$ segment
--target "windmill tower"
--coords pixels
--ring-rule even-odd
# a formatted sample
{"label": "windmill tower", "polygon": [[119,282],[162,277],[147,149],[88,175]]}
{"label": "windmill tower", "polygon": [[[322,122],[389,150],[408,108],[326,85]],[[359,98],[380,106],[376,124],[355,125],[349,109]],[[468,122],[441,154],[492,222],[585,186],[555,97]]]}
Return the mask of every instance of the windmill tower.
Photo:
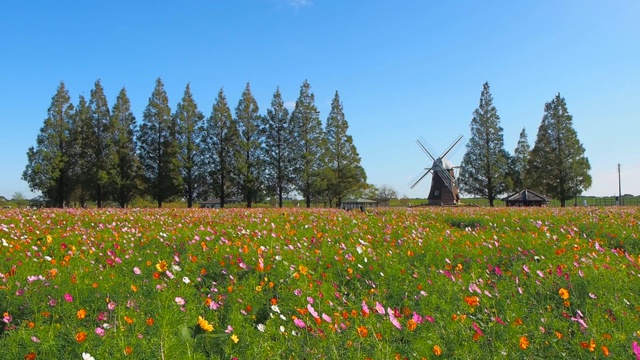
{"label": "windmill tower", "polygon": [[418,145],[429,157],[434,162],[430,168],[425,168],[425,172],[419,176],[415,182],[411,185],[411,190],[429,174],[433,173],[431,185],[428,197],[428,205],[453,205],[459,203],[459,192],[455,175],[455,166],[445,158],[459,143],[463,138],[461,134],[439,157],[435,158],[432,155],[420,140],[416,140]]}

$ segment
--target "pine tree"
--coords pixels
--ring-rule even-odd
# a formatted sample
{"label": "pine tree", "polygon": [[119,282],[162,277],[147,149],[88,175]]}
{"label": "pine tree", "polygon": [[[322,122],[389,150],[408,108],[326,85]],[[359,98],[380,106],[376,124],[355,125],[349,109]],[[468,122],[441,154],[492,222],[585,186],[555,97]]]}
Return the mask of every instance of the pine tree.
{"label": "pine tree", "polygon": [[93,123],[91,114],[91,110],[84,96],[80,95],[78,104],[72,117],[71,132],[71,142],[72,174],[73,185],[72,200],[78,201],[81,207],[86,207],[86,203],[91,199],[91,193],[93,189],[94,179],[92,172],[95,166],[95,154],[93,151],[94,142],[93,133]]}
{"label": "pine tree", "polygon": [[529,183],[526,176],[527,170],[527,164],[530,152],[530,144],[529,146],[526,130],[523,128],[520,134],[513,156],[510,157],[510,170],[511,186],[512,184],[511,190],[516,191],[525,189],[529,187]]}
{"label": "pine tree", "polygon": [[233,174],[235,165],[234,162],[234,148],[238,138],[238,134],[237,127],[233,118],[225,96],[223,90],[224,89],[220,89],[211,114],[206,120],[203,136],[202,144],[205,154],[205,172],[209,185],[212,190],[212,194],[220,199],[220,206],[223,207],[234,194],[233,189],[234,185]]}
{"label": "pine tree", "polygon": [[261,196],[264,179],[264,166],[262,146],[263,142],[262,120],[259,114],[259,109],[256,101],[251,92],[249,83],[247,83],[235,111],[238,130],[238,140],[236,148],[236,174],[237,184],[245,202],[247,207],[251,208],[253,202],[256,202]]}
{"label": "pine tree", "polygon": [[479,106],[475,111],[471,124],[471,137],[466,146],[467,150],[462,160],[460,178],[460,188],[462,192],[483,197],[488,199],[490,206],[494,206],[494,200],[509,188],[508,169],[508,154],[504,148],[503,131],[497,111],[493,103],[493,99],[487,81],[483,86]]}
{"label": "pine tree", "polygon": [[203,185],[201,176],[199,176],[202,172],[199,168],[203,166],[202,159],[203,156],[200,144],[201,136],[200,131],[204,125],[204,115],[199,111],[196,103],[193,98],[190,88],[190,84],[187,84],[182,100],[177,106],[176,110],[173,116],[178,128],[178,139],[179,151],[178,155],[182,180],[182,192],[187,204],[188,208],[191,208],[197,196],[202,190]]}
{"label": "pine tree", "polygon": [[294,182],[297,191],[304,197],[307,208],[311,207],[311,200],[321,192],[321,171],[323,167],[322,156],[325,144],[325,136],[319,116],[319,112],[315,105],[314,94],[310,92],[310,84],[305,80],[301,86],[300,93],[291,116],[294,127],[294,141],[298,142],[294,152],[296,161],[294,168],[295,178]]}
{"label": "pine tree", "polygon": [[266,181],[269,192],[276,195],[279,208],[283,206],[283,197],[293,189],[293,183],[294,179],[292,169],[295,163],[294,152],[295,146],[293,132],[293,126],[288,110],[284,105],[284,103],[278,87],[273,96],[270,107],[265,118],[265,151],[264,149]]}
{"label": "pine tree", "polygon": [[90,140],[92,145],[93,161],[89,176],[92,182],[92,199],[95,201],[98,208],[103,207],[103,201],[107,199],[109,191],[108,187],[109,179],[109,170],[112,166],[109,162],[112,157],[113,148],[110,141],[112,137],[112,132],[110,118],[110,112],[104,90],[99,80],[97,80],[91,92],[89,106],[91,110],[92,125],[92,139]]}
{"label": "pine tree", "polygon": [[158,207],[162,207],[163,202],[180,193],[181,179],[179,170],[177,132],[176,126],[172,118],[167,96],[162,81],[158,77],[154,90],[144,111],[142,122],[138,136],[139,150],[139,157],[142,167],[144,183],[147,194],[157,201]]}
{"label": "pine tree", "polygon": [[56,207],[62,207],[69,204],[73,188],[72,173],[72,160],[70,156],[72,150],[71,137],[71,126],[74,107],[71,103],[69,94],[63,82],[61,82],[48,109],[48,114],[36,140],[36,146],[28,149],[27,155],[28,161],[21,178],[29,184],[31,191],[41,191],[43,196]]}
{"label": "pine tree", "polygon": [[364,169],[360,165],[360,157],[353,142],[352,136],[348,134],[348,123],[345,117],[342,104],[340,100],[337,90],[331,105],[331,110],[327,120],[325,133],[327,141],[323,158],[325,162],[327,171],[325,173],[328,177],[325,182],[330,205],[335,198],[337,206],[341,204],[343,197],[357,188],[357,187],[366,183],[366,177]]}
{"label": "pine tree", "polygon": [[113,131],[111,141],[115,150],[113,153],[112,166],[110,173],[110,183],[109,187],[112,192],[112,199],[118,202],[120,208],[126,208],[140,189],[141,166],[137,154],[137,145],[135,136],[136,130],[136,119],[131,111],[130,102],[125,88],[122,88],[111,111],[111,119]]}
{"label": "pine tree", "polygon": [[585,150],[577,136],[577,132],[573,129],[572,118],[568,111],[565,99],[558,93],[552,101],[545,104],[544,113],[533,150],[531,152],[528,165],[528,177],[535,188],[560,201],[562,207],[566,206],[566,201],[575,198],[583,191],[588,189],[591,185],[592,179],[589,173],[590,169],[590,164],[585,154]]}

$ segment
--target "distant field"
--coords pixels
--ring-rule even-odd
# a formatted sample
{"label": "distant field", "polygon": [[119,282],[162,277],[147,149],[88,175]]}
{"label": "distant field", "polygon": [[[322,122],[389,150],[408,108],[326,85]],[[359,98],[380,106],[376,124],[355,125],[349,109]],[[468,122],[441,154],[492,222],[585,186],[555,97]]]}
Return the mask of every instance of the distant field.
{"label": "distant field", "polygon": [[180,359],[321,359],[473,359],[632,358],[640,329],[640,210],[634,207],[505,209],[507,208],[430,208],[369,210],[365,213],[323,209],[127,210],[0,210],[0,281],[0,359],[79,359],[84,355],[97,358]]}

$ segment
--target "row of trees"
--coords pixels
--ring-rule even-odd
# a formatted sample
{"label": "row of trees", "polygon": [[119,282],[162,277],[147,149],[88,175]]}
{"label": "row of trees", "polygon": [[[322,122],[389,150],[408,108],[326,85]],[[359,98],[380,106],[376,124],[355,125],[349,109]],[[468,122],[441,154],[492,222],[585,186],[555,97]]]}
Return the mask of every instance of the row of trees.
{"label": "row of trees", "polygon": [[583,146],[578,139],[577,134],[572,124],[572,117],[568,112],[565,99],[558,94],[549,102],[545,104],[544,113],[533,149],[529,145],[525,129],[523,129],[513,155],[509,154],[504,148],[503,131],[490,91],[489,84],[485,83],[481,94],[479,107],[474,111],[471,127],[471,138],[467,144],[467,149],[462,161],[459,179],[461,192],[487,198],[491,207],[497,197],[510,191],[527,188],[539,191],[559,200],[562,206],[591,186],[590,165]]}
{"label": "row of trees", "polygon": [[137,195],[152,198],[160,208],[169,199],[183,198],[189,207],[200,199],[219,198],[222,206],[232,199],[241,199],[248,207],[267,198],[276,198],[281,208],[285,196],[295,192],[303,196],[307,207],[316,199],[339,205],[344,197],[365,187],[366,175],[352,138],[348,133],[348,125],[338,93],[334,96],[326,123],[323,127],[309,83],[305,80],[301,86],[299,96],[291,115],[284,104],[280,91],[276,90],[266,114],[262,115],[247,83],[233,115],[222,88],[218,93],[210,115],[207,119],[198,108],[188,84],[181,100],[172,113],[162,80],[158,78],[138,127],[125,88],[120,91],[111,110],[100,81],[96,81],[88,100],[81,95],[76,106],[72,104],[65,83],[61,82],[54,96],[34,147],[27,151],[28,162],[22,176],[33,191],[40,191],[54,206],[63,207],[75,202],[84,207],[90,200],[100,207],[113,200],[125,208]]}

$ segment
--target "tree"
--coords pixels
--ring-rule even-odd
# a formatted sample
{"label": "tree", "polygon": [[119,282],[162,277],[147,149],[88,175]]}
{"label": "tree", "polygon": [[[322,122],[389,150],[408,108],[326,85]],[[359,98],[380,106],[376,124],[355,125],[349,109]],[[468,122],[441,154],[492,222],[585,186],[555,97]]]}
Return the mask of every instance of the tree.
{"label": "tree", "polygon": [[121,88],[111,112],[111,119],[113,131],[111,140],[114,150],[112,154],[113,158],[110,162],[112,166],[110,173],[110,183],[109,187],[112,192],[112,199],[118,202],[120,208],[125,208],[133,199],[140,189],[141,166],[137,155],[136,128],[136,120],[130,108],[130,101],[127,95],[125,88]]}
{"label": "tree", "polygon": [[235,111],[238,130],[238,139],[236,149],[236,178],[239,191],[242,195],[247,207],[251,208],[253,202],[257,201],[263,191],[264,173],[264,166],[262,146],[263,142],[262,135],[263,134],[261,120],[257,103],[251,92],[249,83],[247,83]]}
{"label": "tree", "polygon": [[568,111],[565,99],[558,93],[552,101],[545,104],[544,113],[533,150],[531,152],[528,164],[528,177],[535,188],[560,201],[562,207],[566,206],[566,201],[576,197],[583,191],[588,189],[591,185],[592,179],[589,173],[590,169],[590,164],[585,154],[585,150],[577,136],[577,132],[573,129],[572,118]]}
{"label": "tree", "polygon": [[527,171],[527,163],[529,158],[530,150],[526,130],[523,128],[520,134],[513,156],[510,157],[510,162],[509,171],[512,185],[511,190],[518,191],[529,187],[529,183],[526,175]]}
{"label": "tree", "polygon": [[158,77],[154,90],[144,111],[142,122],[138,136],[139,150],[139,158],[141,162],[146,193],[156,200],[159,208],[165,201],[180,193],[180,177],[178,155],[177,128],[172,118],[167,96],[162,81]]}
{"label": "tree", "polygon": [[225,96],[221,88],[213,106],[211,114],[206,120],[203,136],[202,145],[205,152],[205,162],[204,171],[212,190],[213,196],[219,197],[221,207],[223,207],[233,193],[234,147],[238,137],[238,132]]}
{"label": "tree", "polygon": [[93,124],[91,110],[84,96],[80,95],[78,104],[72,117],[70,151],[74,160],[72,163],[72,177],[73,183],[72,200],[79,202],[80,207],[85,207],[87,202],[91,199],[91,195],[94,185],[94,179],[93,172],[95,168],[95,153],[93,150],[94,143],[93,130]]}
{"label": "tree", "polygon": [[381,202],[385,202],[389,201],[393,199],[397,199],[398,195],[395,189],[387,185],[382,185],[378,190],[376,198],[377,201]]}
{"label": "tree", "polygon": [[89,106],[91,111],[92,127],[92,135],[90,140],[93,156],[93,162],[91,167],[89,176],[92,183],[91,197],[96,203],[97,207],[102,207],[104,201],[108,197],[109,169],[113,166],[108,163],[112,157],[113,148],[111,142],[112,137],[111,120],[110,112],[104,90],[99,80],[97,80],[91,92]]}
{"label": "tree", "polygon": [[295,145],[293,133],[293,126],[289,112],[285,106],[280,93],[279,88],[277,88],[273,96],[270,107],[264,120],[265,124],[264,130],[265,134],[264,141],[265,179],[268,189],[271,193],[276,195],[279,208],[283,206],[283,197],[292,190],[294,179],[292,169],[295,162],[294,153]]}
{"label": "tree", "polygon": [[489,84],[485,81],[481,95],[479,106],[475,111],[471,124],[471,137],[466,146],[467,150],[462,160],[460,178],[460,190],[468,194],[475,195],[487,198],[490,206],[494,206],[494,199],[509,188],[508,169],[508,154],[504,148],[503,131],[490,91]]}
{"label": "tree", "polygon": [[71,178],[72,170],[70,154],[71,144],[71,120],[74,108],[70,101],[70,97],[64,83],[61,81],[48,109],[48,114],[36,140],[36,146],[28,149],[27,155],[28,161],[22,177],[30,186],[31,191],[41,191],[44,197],[51,202],[54,206],[61,207],[69,203],[73,187],[73,183]]}
{"label": "tree", "polygon": [[311,207],[311,199],[320,192],[321,178],[321,170],[323,165],[321,156],[324,150],[325,142],[325,137],[319,117],[319,112],[315,105],[314,94],[310,92],[310,84],[305,80],[301,86],[300,93],[295,105],[292,115],[292,121],[294,128],[294,138],[298,143],[294,152],[296,161],[294,168],[295,179],[294,181],[296,190],[304,197],[307,208]]}
{"label": "tree", "polygon": [[182,192],[187,203],[188,209],[192,207],[193,203],[203,187],[203,178],[199,176],[202,172],[199,168],[203,166],[202,161],[203,154],[200,144],[201,136],[200,131],[204,125],[204,115],[199,111],[196,103],[193,98],[190,88],[190,84],[187,84],[182,100],[178,104],[175,112],[173,116],[178,128],[178,146],[179,150],[178,155],[182,180]]}
{"label": "tree", "polygon": [[360,157],[353,142],[352,136],[348,134],[348,123],[345,117],[342,104],[340,100],[337,90],[331,105],[331,110],[327,120],[325,131],[326,137],[326,145],[324,148],[324,159],[328,177],[325,182],[330,204],[334,198],[338,207],[341,204],[343,197],[351,192],[357,187],[366,182],[366,176],[364,170],[360,164]]}

